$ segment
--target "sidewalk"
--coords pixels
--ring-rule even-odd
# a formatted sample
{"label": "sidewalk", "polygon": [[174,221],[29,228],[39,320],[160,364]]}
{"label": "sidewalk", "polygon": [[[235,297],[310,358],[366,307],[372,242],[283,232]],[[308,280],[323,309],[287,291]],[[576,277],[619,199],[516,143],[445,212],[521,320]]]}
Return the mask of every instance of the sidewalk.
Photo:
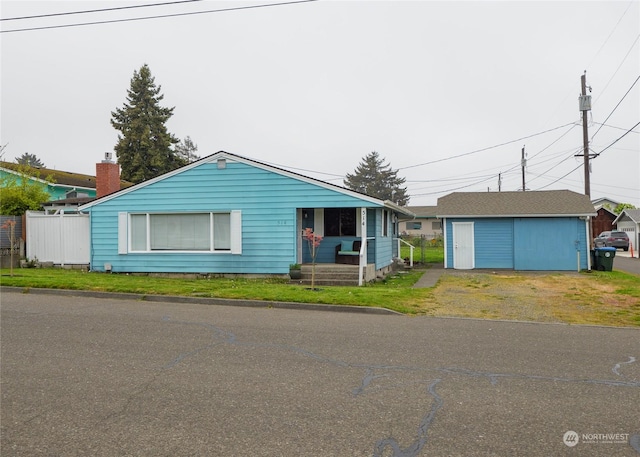
{"label": "sidewalk", "polygon": [[429,268],[413,286],[413,288],[427,288],[434,287],[444,272],[445,272],[443,264],[437,263],[438,264],[428,264],[431,266]]}

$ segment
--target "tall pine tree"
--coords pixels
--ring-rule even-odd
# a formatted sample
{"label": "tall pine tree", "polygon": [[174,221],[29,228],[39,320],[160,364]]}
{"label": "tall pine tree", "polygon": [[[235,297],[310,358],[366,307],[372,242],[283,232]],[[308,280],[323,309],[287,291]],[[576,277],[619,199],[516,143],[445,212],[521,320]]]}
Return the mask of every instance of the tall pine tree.
{"label": "tall pine tree", "polygon": [[188,163],[176,154],[171,147],[180,140],[168,132],[165,124],[173,114],[174,107],[170,108],[161,107],[160,103],[164,97],[160,92],[162,87],[156,85],[148,66],[144,64],[139,71],[134,71],[127,97],[127,101],[122,108],[117,108],[112,114],[111,125],[120,132],[115,149],[121,169],[121,178],[134,183],[139,183],[173,170]]}
{"label": "tall pine tree", "polygon": [[347,174],[343,184],[348,188],[382,200],[389,200],[401,206],[406,206],[409,200],[406,187],[401,187],[405,182],[405,178],[399,178],[397,170],[392,170],[390,164],[385,164],[384,160],[375,150],[364,158],[355,170],[353,174]]}

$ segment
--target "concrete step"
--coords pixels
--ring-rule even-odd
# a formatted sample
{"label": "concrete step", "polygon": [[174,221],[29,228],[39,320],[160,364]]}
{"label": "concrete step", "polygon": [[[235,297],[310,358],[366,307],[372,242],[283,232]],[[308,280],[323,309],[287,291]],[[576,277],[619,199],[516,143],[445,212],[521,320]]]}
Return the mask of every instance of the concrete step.
{"label": "concrete step", "polygon": [[[359,270],[357,266],[349,265],[327,264],[316,264],[315,271],[315,286],[357,286]],[[296,284],[310,286],[313,269],[312,265],[302,265],[301,271],[302,275],[301,279],[290,280],[290,284]]]}

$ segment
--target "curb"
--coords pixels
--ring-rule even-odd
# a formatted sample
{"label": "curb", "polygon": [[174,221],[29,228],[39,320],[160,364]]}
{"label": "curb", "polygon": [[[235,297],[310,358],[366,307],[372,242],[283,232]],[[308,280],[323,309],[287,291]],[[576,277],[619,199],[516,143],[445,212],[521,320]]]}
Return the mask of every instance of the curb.
{"label": "curb", "polygon": [[91,298],[112,299],[169,303],[198,304],[207,305],[281,309],[323,311],[343,312],[378,315],[393,315],[402,316],[404,314],[384,308],[364,307],[345,305],[317,304],[309,303],[250,300],[213,298],[156,295],[148,294],[120,293],[101,292],[63,289],[54,289],[23,287],[1,286],[0,292],[13,292],[17,293],[62,296],[74,296]]}

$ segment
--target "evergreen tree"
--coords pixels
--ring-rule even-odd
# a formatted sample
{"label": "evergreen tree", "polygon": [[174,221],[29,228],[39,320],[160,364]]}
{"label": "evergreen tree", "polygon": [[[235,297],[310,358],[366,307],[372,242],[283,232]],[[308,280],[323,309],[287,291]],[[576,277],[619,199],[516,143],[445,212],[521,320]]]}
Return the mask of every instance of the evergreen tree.
{"label": "evergreen tree", "polygon": [[406,206],[409,200],[406,187],[401,187],[405,182],[405,178],[399,178],[397,170],[392,170],[390,164],[385,164],[384,159],[379,156],[378,152],[373,151],[364,158],[355,170],[353,174],[347,174],[343,184],[348,188],[382,200],[389,200],[401,206]]}
{"label": "evergreen tree", "polygon": [[45,166],[43,162],[35,155],[24,152],[20,157],[16,158],[16,163],[36,168],[44,168]]}
{"label": "evergreen tree", "polygon": [[197,155],[198,147],[192,140],[188,135],[185,139],[180,141],[175,147],[175,151],[179,158],[189,163],[199,160],[200,156]]}
{"label": "evergreen tree", "polygon": [[127,101],[122,108],[117,108],[112,114],[111,125],[120,132],[115,149],[121,169],[121,178],[134,183],[138,183],[155,177],[185,165],[186,161],[182,159],[172,150],[172,146],[178,142],[177,138],[168,132],[165,124],[173,114],[174,107],[170,108],[161,107],[159,103],[163,100],[164,96],[160,93],[161,87],[156,85],[148,66],[144,64],[139,71],[134,71],[127,97]]}

